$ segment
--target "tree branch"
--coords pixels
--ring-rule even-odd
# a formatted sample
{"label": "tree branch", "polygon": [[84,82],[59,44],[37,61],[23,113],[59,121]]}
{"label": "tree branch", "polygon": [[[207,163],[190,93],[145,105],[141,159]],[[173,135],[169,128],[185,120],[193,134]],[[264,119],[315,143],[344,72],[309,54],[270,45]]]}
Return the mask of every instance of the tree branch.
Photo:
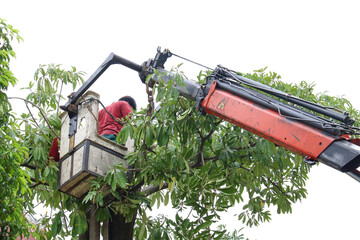
{"label": "tree branch", "polygon": [[[44,185],[49,186],[49,184],[45,182],[38,182],[33,184],[28,188],[34,188],[40,185]],[[29,179],[33,182],[36,182],[36,179],[35,178],[31,178]]]}
{"label": "tree branch", "polygon": [[34,184],[33,183],[30,187],[29,185],[29,188],[34,188],[41,184],[43,184],[39,182]]}
{"label": "tree branch", "polygon": [[156,185],[158,186],[151,185],[143,189],[141,192],[145,194],[145,196],[148,196],[154,193],[164,189],[168,188],[168,183],[166,182],[165,181],[163,185],[160,189],[160,185]]}
{"label": "tree branch", "polygon": [[[265,182],[267,180],[269,182],[277,189],[278,189],[278,191],[288,198],[291,199],[291,196],[290,196],[285,192],[281,189],[281,187],[268,178],[263,176],[262,178]],[[266,186],[268,185],[264,183]]]}
{"label": "tree branch", "polygon": [[[204,137],[199,129],[198,131],[197,131],[201,139],[201,145],[200,143],[199,153],[197,155],[198,158],[196,163],[190,165],[190,167],[195,167],[202,166],[206,163],[204,161],[203,152],[205,147],[205,143],[211,136],[215,131],[216,129],[215,127]],[[219,125],[222,121],[223,120],[221,120],[217,122],[216,121],[215,126]]]}
{"label": "tree branch", "polygon": [[141,172],[142,170],[143,169],[132,168],[128,168],[127,171],[132,172]]}
{"label": "tree branch", "polygon": [[56,116],[58,116],[59,110],[60,109],[59,105],[61,97],[63,87],[63,83],[64,83],[62,79],[60,79],[61,81],[61,85],[60,89],[59,96],[57,104],[57,109]]}
{"label": "tree branch", "polygon": [[[291,198],[287,193],[282,190],[280,186],[279,186],[274,182],[267,177],[263,175],[262,177],[261,175],[262,182],[266,182],[264,183],[268,188],[269,186],[265,183],[268,182],[269,182],[282,194],[288,198],[291,199]],[[253,170],[251,170],[247,168],[240,166],[240,168],[248,171],[252,173],[253,175]]]}
{"label": "tree branch", "polygon": [[143,178],[140,182],[129,189],[129,192],[136,191],[140,189],[144,184],[144,180]]}
{"label": "tree branch", "polygon": [[37,169],[36,166],[31,165],[27,163],[24,163],[19,166],[30,168],[28,169],[36,170]]}
{"label": "tree branch", "polygon": [[26,107],[28,110],[28,111],[32,118],[37,127],[40,129],[40,127],[37,122],[32,113],[28,105],[29,104],[25,102]]}
{"label": "tree branch", "polygon": [[60,135],[59,137],[57,133],[56,133],[51,125],[48,120],[46,116],[40,107],[34,103],[26,99],[19,97],[8,97],[8,99],[15,99],[22,100],[27,103],[29,103],[38,109],[40,113],[50,129],[59,140],[61,140]]}
{"label": "tree branch", "polygon": [[63,211],[63,216],[65,224],[66,230],[68,230],[67,218],[65,214],[65,211],[62,209],[65,209],[63,205],[62,193],[59,194],[60,200],[60,202],[62,210],[60,211]]}
{"label": "tree branch", "polygon": [[213,157],[209,157],[204,159],[206,163],[207,162],[210,161],[214,161],[218,160],[218,156],[211,156]]}

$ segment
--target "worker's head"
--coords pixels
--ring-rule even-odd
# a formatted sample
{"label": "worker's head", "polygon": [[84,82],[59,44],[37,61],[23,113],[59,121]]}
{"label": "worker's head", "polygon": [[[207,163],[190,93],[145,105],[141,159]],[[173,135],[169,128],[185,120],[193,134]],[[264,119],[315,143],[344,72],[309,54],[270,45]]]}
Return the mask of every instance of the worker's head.
{"label": "worker's head", "polygon": [[136,110],[136,103],[134,99],[132,97],[128,96],[123,96],[125,97],[121,97],[118,101],[125,101],[134,109],[132,110]]}

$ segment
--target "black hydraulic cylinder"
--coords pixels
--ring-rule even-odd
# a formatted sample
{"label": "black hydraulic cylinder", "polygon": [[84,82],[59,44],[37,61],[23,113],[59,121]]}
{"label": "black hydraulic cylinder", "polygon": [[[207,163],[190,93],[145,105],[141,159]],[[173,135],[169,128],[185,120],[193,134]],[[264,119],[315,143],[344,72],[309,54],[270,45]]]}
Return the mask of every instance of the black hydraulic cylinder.
{"label": "black hydraulic cylinder", "polygon": [[226,91],[242,98],[247,99],[257,104],[266,108],[271,109],[278,112],[285,117],[300,121],[306,124],[322,130],[336,136],[341,134],[341,132],[338,128],[326,127],[326,124],[333,125],[333,122],[329,121],[314,114],[305,111],[287,104],[256,91],[240,85],[234,84],[227,82],[218,81],[217,84],[218,88]]}
{"label": "black hydraulic cylinder", "polygon": [[[196,100],[197,97],[201,89],[201,85],[200,84],[196,82],[183,77],[182,80],[183,80],[183,84],[181,85],[177,85],[175,86],[178,90],[180,94],[181,95],[189,99]],[[162,69],[158,69],[162,79],[166,82],[167,82],[176,77],[175,74]],[[159,78],[159,76],[155,75],[153,79],[157,82],[158,82]]]}
{"label": "black hydraulic cylinder", "polygon": [[239,81],[257,89],[287,101],[298,105],[306,108],[313,111],[324,115],[330,117],[334,119],[342,122],[348,125],[352,125],[355,121],[346,114],[333,111],[323,106],[292,96],[281,91],[247,78],[236,74],[237,73],[231,74],[226,72],[222,73],[228,77],[235,78],[239,80]]}

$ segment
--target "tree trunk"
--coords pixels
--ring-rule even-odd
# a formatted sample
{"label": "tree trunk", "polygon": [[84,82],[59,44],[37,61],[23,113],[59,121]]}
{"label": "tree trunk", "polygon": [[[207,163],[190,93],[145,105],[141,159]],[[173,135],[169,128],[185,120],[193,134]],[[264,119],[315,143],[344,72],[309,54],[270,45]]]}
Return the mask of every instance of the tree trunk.
{"label": "tree trunk", "polygon": [[135,213],[131,222],[126,223],[125,221],[125,217],[124,217],[120,214],[115,214],[115,213],[111,211],[111,221],[109,220],[107,225],[109,225],[107,229],[104,228],[104,239],[113,240],[131,240],[133,239],[134,227],[137,213]]}
{"label": "tree trunk", "polygon": [[99,240],[100,238],[100,222],[97,222],[96,219],[95,215],[96,213],[96,206],[94,205],[92,205],[89,212],[86,215],[88,224],[88,228],[86,232],[83,234],[79,236],[79,240]]}

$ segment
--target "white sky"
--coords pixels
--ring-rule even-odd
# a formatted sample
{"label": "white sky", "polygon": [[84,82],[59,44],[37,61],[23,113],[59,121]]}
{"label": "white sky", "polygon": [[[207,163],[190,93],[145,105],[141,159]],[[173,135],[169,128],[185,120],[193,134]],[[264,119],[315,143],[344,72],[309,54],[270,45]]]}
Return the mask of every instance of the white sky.
{"label": "white sky", "polygon": [[[247,72],[267,66],[269,70],[279,73],[286,82],[299,82],[303,80],[316,83],[318,92],[326,91],[335,96],[344,96],[350,100],[356,108],[360,109],[359,84],[359,76],[360,36],[359,32],[360,18],[358,2],[349,0],[335,1],[265,1],[122,1],[32,1],[0,0],[0,16],[21,31],[24,42],[16,46],[17,59],[11,62],[12,69],[19,80],[19,86],[25,86],[32,77],[39,64],[57,63],[66,67],[75,66],[90,76],[108,56],[112,52],[140,64],[150,58],[154,57],[158,46],[169,49],[175,53],[211,67],[219,64],[241,72]],[[258,227],[244,230],[245,236],[251,239],[358,239],[358,224],[356,220],[359,213],[358,205],[360,198],[359,183],[346,175],[324,166],[313,168],[308,185],[308,196],[303,202],[293,206],[293,214],[285,215],[273,214],[273,220]],[[134,96],[140,106],[146,106],[145,88],[134,71],[113,65],[91,89],[99,93],[103,102],[107,105],[125,94]],[[186,63],[183,69],[189,78],[194,78],[201,68]],[[240,222],[235,222],[231,217],[234,213],[229,213],[222,221],[232,227],[241,227]],[[168,68],[183,61],[179,59],[171,58],[166,65]],[[12,91],[10,95],[19,95],[18,91]]]}

